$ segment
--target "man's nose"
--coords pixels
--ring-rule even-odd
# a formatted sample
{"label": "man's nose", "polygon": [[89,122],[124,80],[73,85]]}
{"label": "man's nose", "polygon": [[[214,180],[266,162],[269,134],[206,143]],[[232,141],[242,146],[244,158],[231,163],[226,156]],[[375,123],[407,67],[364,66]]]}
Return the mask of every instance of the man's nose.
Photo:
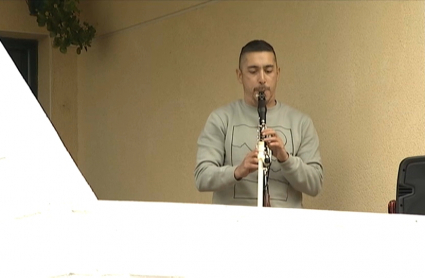
{"label": "man's nose", "polygon": [[259,73],[259,82],[260,84],[264,84],[265,82],[265,74],[263,70],[262,69]]}

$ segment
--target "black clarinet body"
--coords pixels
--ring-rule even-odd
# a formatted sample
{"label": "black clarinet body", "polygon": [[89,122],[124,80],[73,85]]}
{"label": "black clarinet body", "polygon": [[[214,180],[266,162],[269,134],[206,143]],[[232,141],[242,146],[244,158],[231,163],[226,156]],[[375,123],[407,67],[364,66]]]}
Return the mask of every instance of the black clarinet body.
{"label": "black clarinet body", "polygon": [[[262,207],[269,207],[271,206],[270,202],[270,198],[268,184],[268,177],[271,161],[271,153],[264,141],[263,131],[266,129],[266,117],[267,113],[266,98],[264,91],[260,91],[258,95],[258,110],[259,120],[257,140],[257,145],[259,148],[259,152],[264,152],[259,154],[259,163],[262,163],[263,167],[262,178],[263,196]],[[259,183],[258,186],[262,186]]]}

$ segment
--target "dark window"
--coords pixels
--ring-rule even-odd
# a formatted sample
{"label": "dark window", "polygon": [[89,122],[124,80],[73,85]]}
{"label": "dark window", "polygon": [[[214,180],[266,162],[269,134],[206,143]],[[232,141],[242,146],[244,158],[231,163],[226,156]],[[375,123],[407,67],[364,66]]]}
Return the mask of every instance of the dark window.
{"label": "dark window", "polygon": [[37,99],[38,93],[38,41],[36,40],[19,39],[0,37],[0,40],[17,67],[23,77],[29,86],[33,93]]}

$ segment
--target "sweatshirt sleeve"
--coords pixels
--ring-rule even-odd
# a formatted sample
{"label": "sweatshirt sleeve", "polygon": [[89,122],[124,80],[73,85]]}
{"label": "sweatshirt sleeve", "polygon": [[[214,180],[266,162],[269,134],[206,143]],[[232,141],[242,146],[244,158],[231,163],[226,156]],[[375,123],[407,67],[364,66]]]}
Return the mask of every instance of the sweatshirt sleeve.
{"label": "sweatshirt sleeve", "polygon": [[302,123],[301,130],[302,128],[301,135],[302,137],[300,147],[297,153],[290,157],[284,162],[280,163],[285,178],[293,188],[308,195],[313,196],[318,195],[321,190],[323,181],[323,169],[319,149],[319,139],[316,131],[310,118],[306,118]]}
{"label": "sweatshirt sleeve", "polygon": [[196,186],[199,191],[216,191],[224,187],[233,185],[236,181],[234,173],[236,166],[224,165],[225,157],[225,141],[227,126],[227,121],[221,117],[218,113],[214,112],[210,114],[203,130],[200,135],[197,142],[198,146],[196,165],[194,173]]}

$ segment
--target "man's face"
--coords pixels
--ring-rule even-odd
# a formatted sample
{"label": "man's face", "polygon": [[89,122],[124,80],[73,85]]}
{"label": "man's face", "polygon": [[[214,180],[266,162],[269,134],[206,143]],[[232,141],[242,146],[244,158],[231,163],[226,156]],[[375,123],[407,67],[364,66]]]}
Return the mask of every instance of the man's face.
{"label": "man's face", "polygon": [[267,107],[275,106],[275,92],[280,71],[278,67],[273,53],[264,51],[265,52],[250,52],[243,55],[241,59],[240,69],[236,70],[238,80],[243,85],[244,93],[244,99],[246,103],[253,106],[257,106],[258,100],[257,96],[259,91],[264,91],[266,96],[266,103]]}

